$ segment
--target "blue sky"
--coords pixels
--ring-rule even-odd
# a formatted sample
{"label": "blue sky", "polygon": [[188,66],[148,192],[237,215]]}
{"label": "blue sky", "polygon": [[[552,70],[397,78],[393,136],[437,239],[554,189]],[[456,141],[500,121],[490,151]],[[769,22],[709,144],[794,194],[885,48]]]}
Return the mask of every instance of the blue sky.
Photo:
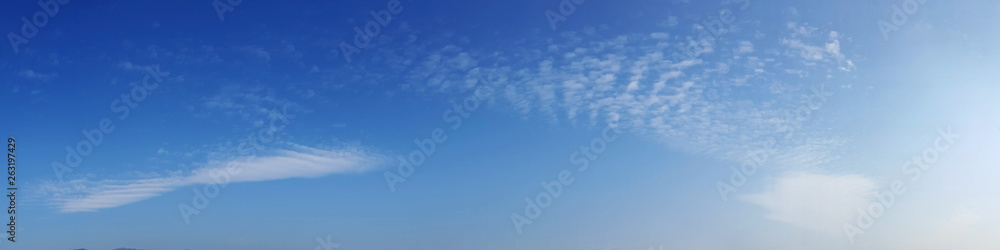
{"label": "blue sky", "polygon": [[[52,1],[53,6],[19,1],[0,11],[10,47],[0,45],[0,64],[8,121],[0,129],[18,141],[17,242],[2,248],[31,249],[515,249],[996,249],[999,231],[1000,113],[996,14],[1000,5],[992,1],[624,1],[301,1],[293,5],[256,1]],[[370,42],[355,39],[368,26]]]}

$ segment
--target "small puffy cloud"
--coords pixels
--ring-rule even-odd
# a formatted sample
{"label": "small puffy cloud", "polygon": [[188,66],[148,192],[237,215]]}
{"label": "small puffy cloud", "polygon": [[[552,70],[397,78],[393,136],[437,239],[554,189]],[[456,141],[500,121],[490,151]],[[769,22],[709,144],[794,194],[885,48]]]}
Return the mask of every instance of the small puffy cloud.
{"label": "small puffy cloud", "polygon": [[778,179],[768,187],[766,191],[757,194],[745,195],[740,199],[770,210],[766,218],[773,220],[786,223],[792,226],[817,232],[830,237],[839,237],[843,236],[842,225],[857,217],[856,209],[864,206],[871,202],[873,193],[877,186],[872,180],[859,175],[824,175],[799,172],[787,174]]}

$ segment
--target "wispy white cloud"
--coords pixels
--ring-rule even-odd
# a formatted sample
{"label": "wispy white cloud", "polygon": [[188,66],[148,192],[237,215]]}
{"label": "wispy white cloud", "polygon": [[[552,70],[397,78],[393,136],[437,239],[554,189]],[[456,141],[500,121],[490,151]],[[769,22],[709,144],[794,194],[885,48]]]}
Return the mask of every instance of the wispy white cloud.
{"label": "wispy white cloud", "polygon": [[209,116],[219,113],[226,116],[233,117],[237,117],[255,122],[255,126],[259,126],[276,112],[283,112],[289,109],[300,109],[301,112],[302,107],[296,103],[288,100],[277,97],[270,90],[266,90],[261,87],[244,87],[237,85],[233,85],[222,88],[224,89],[220,93],[210,97],[203,98],[203,102],[199,107],[192,106],[188,109],[195,110],[196,108],[205,112],[200,115]]}
{"label": "wispy white cloud", "polygon": [[216,182],[212,176],[226,171],[227,167],[234,166],[239,169],[230,178],[230,183],[263,181],[296,178],[315,178],[332,174],[365,171],[384,163],[386,158],[359,148],[322,149],[296,145],[286,149],[278,150],[267,156],[209,162],[205,167],[194,170],[187,174],[175,173],[165,177],[160,177],[126,180],[105,180],[93,181],[85,179],[74,180],[62,183],[46,183],[40,189],[47,197],[51,197],[49,203],[54,206],[61,212],[88,212],[117,207],[155,197],[182,187],[197,184],[206,184]]}
{"label": "wispy white cloud", "polygon": [[742,54],[755,52],[754,51],[752,42],[748,41],[742,41],[741,40],[740,45],[737,51],[737,54]]}
{"label": "wispy white cloud", "polygon": [[[265,62],[270,62],[271,58],[271,54],[265,49],[261,47],[253,46],[244,46],[237,49],[248,55],[256,58],[261,60]],[[294,50],[294,47],[291,49]]]}
{"label": "wispy white cloud", "polygon": [[29,69],[27,70],[23,70],[17,73],[21,76],[27,79],[32,80],[37,80],[46,81],[51,79],[57,76],[58,75],[54,73],[50,74],[46,74],[38,72]]}
{"label": "wispy white cloud", "polygon": [[123,61],[116,65],[120,68],[126,70],[140,71],[145,70],[147,66],[139,65],[137,65],[129,61]]}
{"label": "wispy white cloud", "polygon": [[181,177],[158,178],[134,180],[109,180],[93,182],[82,179],[70,181],[60,184],[49,183],[41,190],[51,196],[50,201],[60,212],[87,212],[116,207],[154,197],[187,185]]}
{"label": "wispy white cloud", "polygon": [[821,170],[824,165],[839,159],[842,147],[846,144],[845,140],[836,137],[822,138],[814,138],[810,137],[802,140],[796,143],[788,143],[787,149],[777,153],[774,156],[773,163],[770,167],[781,170],[788,171],[814,171]]}
{"label": "wispy white cloud", "polygon": [[803,24],[801,25],[795,22],[788,22],[787,24],[786,22],[786,27],[793,32],[793,35],[796,35],[806,37],[812,36],[813,32],[817,32],[818,28],[808,26],[807,24]]}

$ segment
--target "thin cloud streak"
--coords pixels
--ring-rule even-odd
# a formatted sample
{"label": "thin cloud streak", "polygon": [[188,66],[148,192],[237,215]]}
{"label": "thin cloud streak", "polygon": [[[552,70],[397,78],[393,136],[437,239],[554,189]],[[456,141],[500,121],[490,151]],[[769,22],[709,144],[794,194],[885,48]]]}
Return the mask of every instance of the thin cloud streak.
{"label": "thin cloud streak", "polygon": [[274,155],[212,163],[209,167],[193,170],[189,175],[173,175],[168,177],[131,180],[111,180],[91,181],[84,179],[75,180],[62,183],[48,183],[42,186],[43,193],[51,197],[50,203],[63,213],[84,212],[92,212],[104,209],[117,207],[155,197],[182,187],[191,185],[213,183],[212,173],[225,170],[227,166],[239,166],[239,174],[231,175],[230,183],[263,181],[293,178],[315,178],[337,173],[359,172],[372,169],[385,161],[385,157],[356,148],[333,149],[327,150],[296,145],[289,149],[278,150]]}

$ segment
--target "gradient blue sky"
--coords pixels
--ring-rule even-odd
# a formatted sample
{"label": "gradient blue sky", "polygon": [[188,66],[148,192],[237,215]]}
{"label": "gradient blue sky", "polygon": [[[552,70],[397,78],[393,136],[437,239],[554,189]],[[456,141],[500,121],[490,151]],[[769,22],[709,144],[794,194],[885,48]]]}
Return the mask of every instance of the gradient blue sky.
{"label": "gradient blue sky", "polygon": [[[246,0],[220,16],[211,1],[101,1],[66,2],[27,43],[0,49],[6,119],[0,130],[18,139],[18,241],[0,243],[6,249],[111,249],[121,247],[148,249],[326,249],[316,239],[328,239],[347,249],[1000,249],[1000,167],[1000,82],[996,1],[925,1],[891,32],[881,31],[905,1],[584,1],[553,27],[545,12],[559,13],[561,1],[400,1],[402,8],[361,53],[346,61],[339,44],[354,42],[354,27],[363,26],[390,1],[298,1],[294,4]],[[511,216],[525,216],[526,198],[533,199],[566,170],[574,180],[528,225],[517,226]],[[399,157],[420,149],[413,141],[429,139],[437,128],[447,137],[401,184],[386,178],[398,174]],[[66,162],[66,146],[75,147],[106,118],[115,126],[78,166],[52,168]],[[21,35],[22,19],[43,9],[31,1],[18,1],[0,10],[0,30]],[[907,188],[859,235],[844,229],[853,225],[897,181]],[[229,165],[239,169],[197,215],[184,216],[182,212]],[[603,139],[608,146],[580,172],[577,151]],[[738,168],[764,145],[772,145],[763,163],[749,175]],[[157,82],[133,108],[115,100],[144,87]],[[240,143],[272,130],[275,138],[250,151]],[[906,163],[931,151],[938,156],[924,171]],[[461,118],[454,109],[471,98],[480,104]],[[610,126],[622,132],[611,142],[601,135]],[[740,184],[730,180],[735,170],[747,178]]]}

